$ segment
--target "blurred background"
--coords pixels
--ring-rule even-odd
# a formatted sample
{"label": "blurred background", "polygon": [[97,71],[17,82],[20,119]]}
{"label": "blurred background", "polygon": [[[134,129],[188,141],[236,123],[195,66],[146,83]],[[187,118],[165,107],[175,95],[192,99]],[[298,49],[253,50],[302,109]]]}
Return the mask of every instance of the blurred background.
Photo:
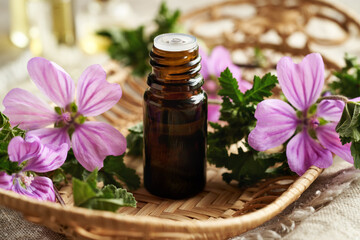
{"label": "blurred background", "polygon": [[[109,61],[110,57],[107,52],[111,39],[94,34],[99,30],[108,29],[134,29],[143,24],[146,28],[145,33],[150,31],[155,17],[162,2],[161,0],[41,0],[0,0],[0,102],[11,88],[18,87],[24,88],[30,91],[35,91],[34,85],[29,81],[26,66],[28,60],[34,56],[42,56],[58,63],[76,80],[87,66],[94,63],[105,64]],[[193,11],[223,1],[215,0],[167,0],[166,3],[168,8],[172,10],[179,9],[183,15]],[[348,0],[334,0],[335,3],[343,5],[349,14],[360,15],[360,1]],[[341,49],[339,59],[342,60],[344,51],[359,55],[360,42],[355,41],[347,45],[347,49]],[[333,57],[340,52],[332,53]],[[338,33],[330,31],[330,35]],[[240,15],[249,13],[243,11]],[[314,32],[318,31],[315,26]]]}

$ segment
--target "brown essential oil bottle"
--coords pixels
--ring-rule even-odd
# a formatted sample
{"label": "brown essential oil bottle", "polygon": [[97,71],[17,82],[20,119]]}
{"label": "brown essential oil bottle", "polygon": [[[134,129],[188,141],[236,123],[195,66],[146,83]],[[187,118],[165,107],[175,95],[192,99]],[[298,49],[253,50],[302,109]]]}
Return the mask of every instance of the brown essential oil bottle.
{"label": "brown essential oil bottle", "polygon": [[195,37],[185,34],[169,33],[157,36],[154,40],[154,46],[150,53],[152,70],[148,77],[147,83],[149,86],[144,95],[144,185],[149,192],[155,195],[168,198],[179,199],[193,196],[202,191],[206,182],[206,149],[207,127],[207,96],[201,87],[204,81],[203,77],[199,74],[201,58],[198,53],[198,46]]}

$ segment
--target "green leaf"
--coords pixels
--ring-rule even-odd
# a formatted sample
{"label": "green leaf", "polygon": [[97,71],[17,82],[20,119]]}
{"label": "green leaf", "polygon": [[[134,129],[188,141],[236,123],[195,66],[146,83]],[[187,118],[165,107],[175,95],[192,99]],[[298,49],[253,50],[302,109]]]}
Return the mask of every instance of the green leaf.
{"label": "green leaf", "polygon": [[9,120],[9,118],[2,113],[0,111],[0,166],[0,171],[5,171],[6,173],[10,175],[14,173],[18,173],[21,169],[17,162],[11,162],[9,159],[7,149],[8,151],[8,146],[12,138],[16,137],[17,136],[24,137],[25,135],[25,131],[21,129],[17,126],[13,127],[11,127]]}
{"label": "green leaf", "polygon": [[4,114],[0,112],[0,128],[2,128],[6,126],[9,122],[9,121],[8,117],[4,115]]}
{"label": "green leaf", "polygon": [[360,169],[360,142],[353,142],[350,149],[351,151],[351,153],[354,159],[354,164],[355,168]]}
{"label": "green leaf", "polygon": [[[277,176],[285,173],[289,175],[290,171],[286,161],[286,156],[284,153],[274,154],[267,154],[256,151],[249,146],[247,142],[247,137],[256,124],[255,114],[256,106],[259,102],[272,95],[272,89],[276,86],[277,78],[269,73],[265,75],[261,78],[257,76],[254,77],[253,87],[244,94],[239,91],[237,81],[233,77],[228,68],[220,76],[219,81],[222,88],[219,92],[223,100],[220,112],[221,114],[220,119],[226,123],[221,125],[214,123],[210,123],[214,130],[208,134],[208,153],[207,158],[210,164],[214,164],[218,167],[225,167],[229,171],[223,174],[223,178],[225,182],[237,181],[239,185],[250,184],[264,178]],[[232,144],[237,144],[242,140],[244,147],[238,149],[238,153],[233,153],[229,155],[228,150]]]}
{"label": "green leaf", "polygon": [[75,206],[91,209],[110,211],[116,212],[120,207],[128,206],[126,207],[136,207],[136,203],[135,199],[131,193],[129,193],[124,189],[117,188],[113,185],[108,185],[104,186],[101,190],[96,187],[97,183],[97,176],[98,172],[99,171],[95,170],[88,175],[85,181],[73,178],[73,190],[74,202]]}
{"label": "green leaf", "polygon": [[[105,158],[104,162],[104,166],[97,174],[97,181],[102,181],[105,185],[112,184],[118,187],[123,187],[125,184],[129,190],[134,190],[140,187],[140,177],[137,175],[135,170],[127,167],[125,164],[123,159],[124,155],[121,156],[109,156]],[[61,167],[65,173],[70,174],[71,176],[81,180],[85,180],[90,178],[92,176],[90,172],[80,165],[76,159],[72,150],[68,151],[68,156],[65,162]]]}
{"label": "green leaf", "polygon": [[341,140],[342,144],[349,143],[351,142],[351,153],[354,159],[354,164],[355,168],[360,168],[360,102],[356,103],[351,101],[346,103],[340,120],[336,128],[336,132],[338,132]]}
{"label": "green leaf", "polygon": [[85,181],[95,192],[97,188],[97,186],[98,170],[96,169],[88,175],[85,179]]}
{"label": "green leaf", "polygon": [[272,95],[272,90],[276,85],[276,83],[278,83],[277,77],[274,75],[269,74],[271,73],[267,73],[264,77],[260,79],[258,76],[254,76],[253,85],[252,89],[246,91],[245,96],[245,101],[255,103],[257,103],[261,101],[266,97],[268,97]]}
{"label": "green leaf", "polygon": [[10,175],[14,173],[18,173],[22,168],[19,166],[17,162],[11,162],[7,154],[5,154],[0,157],[0,172],[3,171],[8,172],[6,173]]}
{"label": "green leaf", "polygon": [[[124,163],[124,158],[123,160],[124,155],[120,156],[109,156],[105,159],[104,164],[104,166],[102,170],[106,173],[116,176],[120,182],[126,185],[129,190],[133,190],[139,188],[140,184],[140,179],[135,170],[127,167]],[[105,183],[103,184],[107,184],[109,183]]]}
{"label": "green leaf", "polygon": [[75,156],[72,149],[70,149],[68,153],[67,158],[65,162],[61,167],[66,174],[70,174],[71,176],[76,178],[79,179],[84,180],[83,176],[91,173],[85,169],[85,168],[81,166],[75,157]]}
{"label": "green leaf", "polygon": [[85,203],[92,198],[96,197],[97,195],[91,185],[86,182],[80,180],[74,177],[72,179],[73,192],[74,202],[75,206],[80,206]]}
{"label": "green leaf", "polygon": [[343,95],[349,98],[355,98],[360,96],[360,66],[357,61],[357,57],[352,57],[347,54],[345,56],[345,60],[346,66],[339,71],[332,73],[339,79],[329,84],[330,89],[335,93]]}
{"label": "green leaf", "polygon": [[129,150],[127,153],[128,155],[137,156],[142,156],[143,150],[143,124],[142,122],[128,129],[130,133],[126,136],[127,144],[127,146]]}
{"label": "green leaf", "polygon": [[133,68],[133,75],[144,76],[150,72],[151,68],[149,64],[149,53],[154,39],[157,35],[170,32],[177,32],[178,27],[177,23],[180,15],[179,9],[173,12],[168,9],[165,2],[163,2],[160,7],[158,13],[153,21],[155,25],[154,31],[148,34],[145,34],[145,27],[140,25],[137,29],[127,30],[103,30],[96,33],[102,36],[108,37],[112,42],[109,47],[108,52],[111,58],[119,61],[124,64]]}
{"label": "green leaf", "polygon": [[[121,207],[136,207],[136,202],[134,197],[132,201],[125,201],[125,199],[121,198],[117,199],[115,198],[111,199],[103,198],[92,198],[79,206],[81,207],[90,209],[99,210],[110,211],[115,212]],[[130,194],[132,193],[127,193]]]}
{"label": "green leaf", "polygon": [[155,37],[161,34],[173,32],[179,32],[178,22],[180,15],[180,10],[171,11],[167,6],[165,1],[163,1],[160,6],[158,13],[154,20],[154,21],[157,26],[157,30],[151,34],[150,38],[150,42],[152,42]]}
{"label": "green leaf", "polygon": [[221,74],[219,80],[220,86],[223,87],[219,90],[218,95],[232,99],[235,103],[239,104],[243,102],[244,98],[243,94],[239,89],[238,83],[236,79],[233,76],[228,67]]}
{"label": "green leaf", "polygon": [[341,140],[343,144],[350,142],[359,142],[360,140],[360,103],[351,102],[347,102],[345,106],[340,120],[336,127],[336,132],[338,132]]}

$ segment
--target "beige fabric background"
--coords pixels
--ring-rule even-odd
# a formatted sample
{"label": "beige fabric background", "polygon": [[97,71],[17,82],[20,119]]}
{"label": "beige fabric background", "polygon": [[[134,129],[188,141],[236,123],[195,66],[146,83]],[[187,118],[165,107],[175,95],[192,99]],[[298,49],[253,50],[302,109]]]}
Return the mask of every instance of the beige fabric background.
{"label": "beige fabric background", "polygon": [[335,157],[333,166],[325,170],[320,176],[305,192],[296,202],[291,205],[278,216],[259,227],[234,239],[238,240],[251,239],[277,239],[281,238],[289,240],[316,239],[320,240],[341,239],[360,239],[360,216],[359,212],[360,196],[360,170],[355,170],[351,165],[339,158]]}

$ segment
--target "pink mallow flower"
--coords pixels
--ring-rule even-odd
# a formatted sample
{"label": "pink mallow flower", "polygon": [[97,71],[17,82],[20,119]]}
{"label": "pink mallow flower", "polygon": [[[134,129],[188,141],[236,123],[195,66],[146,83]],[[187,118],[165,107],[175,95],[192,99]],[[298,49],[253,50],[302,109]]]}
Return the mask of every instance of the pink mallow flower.
{"label": "pink mallow flower", "polygon": [[39,89],[51,100],[58,106],[52,109],[42,100],[27,91],[16,88],[10,91],[5,97],[3,101],[5,108],[4,112],[9,118],[12,125],[19,125],[19,127],[26,130],[30,130],[30,134],[38,136],[42,142],[55,145],[60,145],[66,143],[73,148],[74,154],[79,163],[87,170],[92,171],[96,168],[102,168],[105,157],[109,155],[117,156],[123,154],[126,149],[126,139],[120,132],[110,125],[106,123],[85,121],[87,117],[97,116],[108,110],[120,100],[122,94],[121,87],[117,84],[111,84],[106,81],[106,74],[100,65],[93,65],[87,68],[82,74],[78,82],[76,101],[74,101],[75,89],[74,83],[70,76],[58,65],[43,58],[37,57],[31,59],[28,63],[28,71],[31,78]]}
{"label": "pink mallow flower", "polygon": [[283,57],[277,65],[277,71],[279,83],[285,96],[290,104],[276,99],[271,99],[265,100],[258,104],[255,114],[257,121],[255,129],[249,134],[248,141],[251,147],[259,151],[264,151],[271,148],[279,146],[289,140],[286,149],[286,153],[290,169],[301,176],[310,166],[314,165],[320,168],[328,168],[332,163],[332,153],[336,154],[348,162],[353,163],[353,159],[350,151],[350,144],[342,145],[338,135],[335,130],[336,125],[340,119],[344,105],[343,101],[333,100],[324,100],[317,104],[316,103],[324,84],[324,64],[321,55],[317,53],[313,53],[308,55],[298,64],[293,63],[290,57]]}
{"label": "pink mallow flower", "polygon": [[50,178],[39,176],[34,176],[33,172],[42,173],[52,171],[60,167],[64,162],[66,158],[68,150],[68,145],[65,143],[59,146],[50,145],[41,143],[39,138],[35,136],[27,135],[25,139],[18,137],[13,138],[10,142],[8,147],[9,161],[16,162],[24,168],[18,173],[9,175],[5,172],[0,172],[0,188],[13,191],[23,195],[35,198],[40,200],[55,201],[55,196],[53,184]]}
{"label": "pink mallow flower", "polygon": [[[203,89],[207,92],[209,99],[221,99],[217,94],[219,87],[217,81],[221,73],[228,67],[232,73],[234,78],[237,79],[240,91],[244,92],[252,87],[252,84],[246,81],[241,79],[241,69],[232,62],[231,54],[225,47],[221,46],[216,46],[209,57],[207,53],[200,48],[199,53],[202,58],[201,63],[202,67],[200,71],[205,80],[203,87]],[[220,105],[216,105],[208,104],[208,120],[215,122],[219,120],[220,114]]]}

